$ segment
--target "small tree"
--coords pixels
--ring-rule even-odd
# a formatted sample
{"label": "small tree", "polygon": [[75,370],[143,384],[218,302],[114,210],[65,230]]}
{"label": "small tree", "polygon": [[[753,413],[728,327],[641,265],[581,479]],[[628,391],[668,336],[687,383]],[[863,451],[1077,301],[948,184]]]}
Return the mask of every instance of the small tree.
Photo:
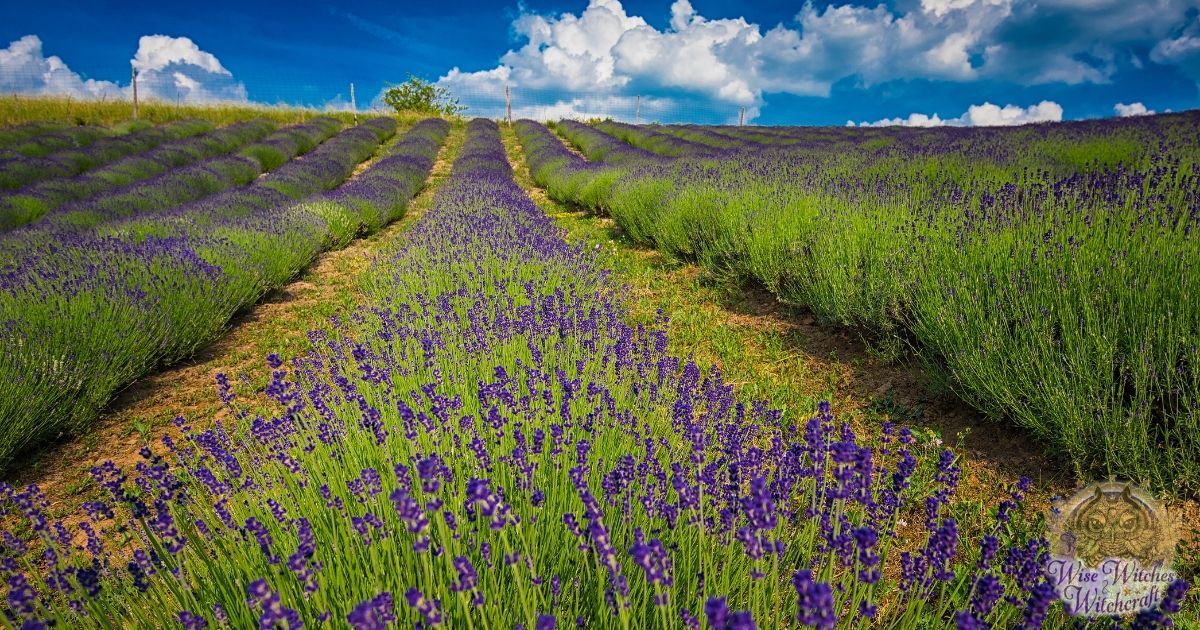
{"label": "small tree", "polygon": [[436,85],[418,77],[411,75],[405,83],[387,89],[383,96],[384,103],[392,107],[399,112],[417,112],[444,115],[457,115],[465,111],[466,107],[460,104],[457,98],[452,97],[448,88]]}

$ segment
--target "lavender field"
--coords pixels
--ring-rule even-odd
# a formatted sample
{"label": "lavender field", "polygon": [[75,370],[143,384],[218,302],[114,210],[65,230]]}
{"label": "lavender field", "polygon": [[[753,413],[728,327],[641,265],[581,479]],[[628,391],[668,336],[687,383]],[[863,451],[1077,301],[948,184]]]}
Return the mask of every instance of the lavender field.
{"label": "lavender field", "polygon": [[[1048,495],[1092,478],[1126,478],[1188,507],[1200,496],[1200,114],[997,128],[859,128],[662,125],[373,117],[354,125],[326,116],[287,125],[264,119],[99,126],[32,123],[0,129],[0,466],[0,573],[4,627],[205,628],[924,628],[1197,627],[1200,617],[1189,583],[1200,563],[1188,534],[1174,564],[1181,575],[1147,608],[1111,617],[1069,617],[1048,574]],[[678,347],[679,324],[661,309],[651,322],[634,317],[647,298],[632,289],[616,238],[629,240],[628,255],[697,267],[706,286],[763,291],[790,317],[814,316],[822,327],[863,338],[878,357],[915,363],[994,424],[1037,444],[1058,476],[982,482],[970,453],[902,416],[844,414],[834,399],[801,406]],[[125,388],[209,348],[265,299],[318,278],[307,274],[326,254],[372,242],[353,266],[351,305],[294,334],[302,343],[258,356],[260,378],[220,370],[209,380],[212,414],[179,414],[171,426],[145,432],[135,451],[76,461],[78,490],[51,488],[32,461],[109,428],[100,420]],[[568,228],[566,217],[610,226],[615,239],[593,242]]]}
{"label": "lavender field", "polygon": [[554,129],[591,161],[565,151],[547,129],[531,121],[518,122],[537,180],[555,196],[610,214],[634,240],[692,262],[718,278],[760,284],[783,302],[809,309],[827,321],[860,329],[881,345],[898,344],[915,349],[970,404],[1028,430],[1082,474],[1112,475],[1194,495],[1200,488],[1200,308],[1195,294],[1200,277],[1200,188],[1196,171],[1200,117],[1193,113],[1134,120],[1083,122],[1012,129],[913,129],[637,127],[612,121],[592,127],[565,120]]}

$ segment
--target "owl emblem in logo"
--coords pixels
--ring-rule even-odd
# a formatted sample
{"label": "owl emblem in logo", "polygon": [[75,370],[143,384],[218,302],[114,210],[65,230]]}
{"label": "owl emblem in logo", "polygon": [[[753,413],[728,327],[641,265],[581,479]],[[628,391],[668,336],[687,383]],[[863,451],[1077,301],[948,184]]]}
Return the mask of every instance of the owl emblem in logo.
{"label": "owl emblem in logo", "polygon": [[1052,546],[1045,573],[1061,599],[1068,614],[1084,616],[1121,615],[1155,606],[1168,584],[1178,576],[1171,567],[1179,532],[1178,516],[1168,511],[1152,496],[1129,483],[1110,481],[1089,485],[1065,500],[1056,502],[1048,517],[1048,538]]}
{"label": "owl emblem in logo", "polygon": [[1097,484],[1092,495],[1081,502],[1069,518],[1068,529],[1073,535],[1074,548],[1069,551],[1090,566],[1096,566],[1106,558],[1125,558],[1139,560],[1144,567],[1153,563],[1158,540],[1159,520],[1147,502],[1134,494],[1130,486],[1126,485],[1119,493],[1107,493]]}
{"label": "owl emblem in logo", "polygon": [[1151,496],[1124,482],[1105,482],[1091,485],[1077,493],[1060,506],[1051,519],[1051,530],[1057,539],[1054,548],[1055,555],[1076,557],[1089,567],[1096,567],[1109,558],[1135,560],[1143,567],[1169,563],[1173,556],[1177,533],[1164,508]]}

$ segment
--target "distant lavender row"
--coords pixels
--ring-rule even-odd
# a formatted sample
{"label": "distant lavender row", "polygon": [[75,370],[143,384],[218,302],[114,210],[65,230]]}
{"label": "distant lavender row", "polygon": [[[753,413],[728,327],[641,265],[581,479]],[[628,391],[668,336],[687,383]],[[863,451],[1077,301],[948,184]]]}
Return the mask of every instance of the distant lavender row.
{"label": "distant lavender row", "polygon": [[449,123],[441,119],[427,119],[416,124],[390,150],[387,156],[374,163],[371,167],[342,186],[309,199],[303,206],[307,210],[325,218],[329,225],[334,244],[347,241],[357,234],[374,231],[401,217],[406,209],[407,203],[421,187],[450,128]]}
{"label": "distant lavender row", "polygon": [[235,186],[251,182],[262,173],[278,168],[294,157],[308,152],[335,134],[342,124],[333,118],[317,118],[302,124],[280,129],[260,141],[245,147],[236,154],[211,158],[185,167],[169,170],[147,179],[115,188],[90,198],[60,205],[24,229],[55,230],[87,229],[104,222],[148,212],[162,212],[180,204],[200,199]]}
{"label": "distant lavender row", "polygon": [[[94,230],[50,231],[19,230],[0,242],[0,388],[0,416],[7,419],[0,431],[0,469],[45,439],[86,430],[112,395],[136,376],[188,355],[220,333],[231,315],[296,274],[324,248],[344,242],[334,234],[338,226],[297,204],[289,194],[316,194],[347,178],[355,164],[370,156],[383,138],[395,133],[395,121],[381,118],[340,134],[304,157],[307,166],[272,175],[236,194],[216,197],[186,209],[124,218]],[[387,172],[405,182],[425,175],[406,171],[393,161]],[[385,211],[395,217],[400,211],[390,207]]]}
{"label": "distant lavender row", "polygon": [[[570,150],[552,133],[539,123],[526,119],[516,121],[515,126],[527,154],[534,153],[539,157],[537,162],[525,160],[534,179],[546,189],[551,198],[561,201],[575,201],[581,198],[591,198],[589,190],[605,188],[597,183],[601,180],[609,181],[617,177],[616,169],[599,162],[590,162],[579,154]],[[600,171],[609,172],[606,178]]]}
{"label": "distant lavender row", "polygon": [[0,149],[0,164],[8,160],[21,157],[40,157],[57,150],[84,147],[102,138],[109,137],[111,134],[150,127],[148,123],[124,124],[115,130],[97,126],[80,126],[52,125],[33,129],[33,133],[25,133],[30,130],[16,132],[17,137]]}
{"label": "distant lavender row", "polygon": [[0,230],[8,229],[31,222],[64,203],[97,195],[156,175],[168,170],[234,151],[249,142],[259,140],[276,129],[274,123],[264,119],[237,123],[196,136],[167,142],[147,151],[126,157],[107,165],[73,177],[54,179],[5,194],[0,194]]}
{"label": "distant lavender row", "polygon": [[[314,148],[300,159],[294,160],[246,185],[234,188],[187,203],[167,208],[152,207],[143,212],[131,212],[125,216],[115,216],[97,226],[67,230],[57,229],[50,220],[11,232],[0,240],[0,255],[5,255],[12,263],[0,268],[6,273],[0,276],[0,288],[18,290],[53,279],[60,294],[71,298],[75,293],[73,282],[60,282],[73,273],[55,274],[50,271],[63,265],[50,252],[60,252],[59,243],[64,239],[81,242],[114,235],[134,240],[148,236],[160,238],[203,237],[206,226],[225,220],[243,219],[265,209],[285,209],[303,197],[320,193],[339,184],[349,176],[356,165],[373,154],[381,142],[395,133],[396,122],[388,118],[380,118],[337,133]],[[282,130],[294,134],[324,132],[319,126],[305,130],[299,127]],[[60,256],[68,256],[78,253],[69,248],[61,249]]]}
{"label": "distant lavender row", "polygon": [[154,225],[164,224],[165,219],[195,223],[200,217],[227,219],[250,215],[259,210],[276,207],[281,208],[310,195],[316,195],[336,186],[348,177],[356,165],[374,153],[381,142],[394,135],[397,127],[396,122],[389,118],[376,118],[339,133],[299,159],[291,161],[246,185],[228,189],[216,194],[166,210],[134,214],[115,224],[119,226],[135,223]]}
{"label": "distant lavender row", "polygon": [[210,130],[213,126],[208,122],[196,120],[184,120],[139,130],[125,134],[102,138],[83,147],[66,149],[40,157],[18,157],[0,161],[0,189],[13,190],[35,182],[53,178],[70,176],[108,163],[125,156],[152,148],[166,141],[193,136]]}
{"label": "distant lavender row", "polygon": [[648,127],[659,132],[677,136],[687,140],[722,149],[746,150],[761,149],[763,144],[751,138],[741,138],[720,133],[713,129],[705,126],[685,124],[683,125],[655,125]]}
{"label": "distant lavender row", "polygon": [[957,167],[958,160],[971,160],[987,166],[1000,165],[1008,172],[1048,170],[1050,174],[1059,177],[1100,168],[1147,167],[1160,153],[1159,140],[1174,144],[1180,135],[1190,133],[1195,127],[1192,113],[1144,118],[1135,117],[1046,123],[1013,127],[943,127],[923,128],[898,126],[885,128],[722,126],[709,128],[714,132],[798,151],[843,151],[866,152],[884,159],[911,160],[915,157],[941,156],[951,166]]}
{"label": "distant lavender row", "polygon": [[571,120],[564,120],[557,123],[555,127],[571,139],[590,160],[606,162],[617,165],[640,161],[661,159],[661,157],[647,150],[635,147],[599,130],[591,126]]}
{"label": "distant lavender row", "polygon": [[727,153],[727,150],[688,140],[659,130],[653,126],[639,126],[613,121],[604,121],[597,124],[596,128],[632,145],[660,155],[672,157],[686,156],[691,157],[713,157]]}
{"label": "distant lavender row", "polygon": [[0,152],[8,151],[32,137],[63,129],[66,124],[50,121],[36,121],[17,125],[0,127]]}

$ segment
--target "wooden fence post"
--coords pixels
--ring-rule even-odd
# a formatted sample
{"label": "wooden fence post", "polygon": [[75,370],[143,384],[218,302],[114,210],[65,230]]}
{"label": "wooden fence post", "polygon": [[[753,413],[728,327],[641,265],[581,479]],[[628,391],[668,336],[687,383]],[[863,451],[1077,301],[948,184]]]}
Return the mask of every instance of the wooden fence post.
{"label": "wooden fence post", "polygon": [[506,118],[507,124],[511,126],[512,122],[511,101],[510,87],[507,84],[505,87],[506,109]]}
{"label": "wooden fence post", "polygon": [[131,80],[133,103],[133,119],[138,119],[139,115],[137,82],[138,74],[135,66],[131,65]]}

